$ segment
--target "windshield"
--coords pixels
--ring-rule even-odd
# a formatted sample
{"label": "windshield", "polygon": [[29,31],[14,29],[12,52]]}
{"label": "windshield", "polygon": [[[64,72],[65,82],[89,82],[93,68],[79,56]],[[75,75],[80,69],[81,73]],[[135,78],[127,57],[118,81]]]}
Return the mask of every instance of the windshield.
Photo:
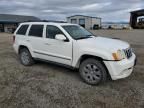
{"label": "windshield", "polygon": [[65,25],[67,26],[62,26],[69,34],[72,38],[78,40],[78,39],[82,39],[91,38],[92,35],[93,34],[89,32],[83,28],[79,26],[75,25]]}

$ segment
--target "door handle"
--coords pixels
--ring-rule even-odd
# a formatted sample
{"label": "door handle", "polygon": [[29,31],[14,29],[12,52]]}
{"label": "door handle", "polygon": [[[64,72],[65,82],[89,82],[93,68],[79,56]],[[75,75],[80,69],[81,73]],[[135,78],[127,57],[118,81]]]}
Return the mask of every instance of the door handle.
{"label": "door handle", "polygon": [[30,40],[25,40],[28,42],[30,42]]}
{"label": "door handle", "polygon": [[52,44],[46,43],[44,44],[46,45],[50,45]]}

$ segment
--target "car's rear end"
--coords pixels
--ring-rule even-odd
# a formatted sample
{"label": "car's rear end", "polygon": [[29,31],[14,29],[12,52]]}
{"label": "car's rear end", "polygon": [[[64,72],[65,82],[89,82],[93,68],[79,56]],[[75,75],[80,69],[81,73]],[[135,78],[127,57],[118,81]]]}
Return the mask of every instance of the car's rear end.
{"label": "car's rear end", "polygon": [[21,24],[20,24],[15,31],[13,35],[13,47],[16,53],[18,53],[18,46],[19,48],[18,43],[18,34],[17,33],[18,31],[21,26]]}

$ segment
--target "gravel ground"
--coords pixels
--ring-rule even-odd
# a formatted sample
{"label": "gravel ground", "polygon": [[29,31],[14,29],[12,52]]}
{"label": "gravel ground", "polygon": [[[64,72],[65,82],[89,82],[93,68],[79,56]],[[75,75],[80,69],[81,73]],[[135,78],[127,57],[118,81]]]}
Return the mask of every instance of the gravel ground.
{"label": "gravel ground", "polygon": [[39,62],[34,65],[30,67],[25,67],[22,65],[20,63],[17,56],[13,50],[12,45],[12,38],[10,34],[0,34],[0,108],[144,108],[144,31],[140,30],[100,30],[96,31],[91,31],[97,35],[101,35],[111,37],[116,37],[126,41],[130,42],[136,53],[138,57],[138,63],[132,75],[125,79],[114,81],[108,81],[104,84],[97,86],[91,86],[86,84],[82,82],[77,71],[72,70],[62,67],[42,62]]}

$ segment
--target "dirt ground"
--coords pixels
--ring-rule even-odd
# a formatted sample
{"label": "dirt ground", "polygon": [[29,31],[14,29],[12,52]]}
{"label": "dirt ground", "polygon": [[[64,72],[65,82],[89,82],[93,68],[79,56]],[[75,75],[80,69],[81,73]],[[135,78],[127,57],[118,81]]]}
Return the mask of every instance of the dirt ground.
{"label": "dirt ground", "polygon": [[126,41],[130,42],[136,53],[138,58],[138,63],[132,75],[128,78],[115,81],[108,81],[104,84],[97,86],[91,86],[86,84],[82,82],[79,76],[78,72],[58,66],[42,62],[39,62],[34,65],[30,67],[25,67],[19,63],[18,57],[15,53],[12,47],[12,38],[10,34],[0,34],[0,108],[144,108],[144,30],[100,30],[92,32],[96,35],[101,35],[109,37],[116,37]]}

